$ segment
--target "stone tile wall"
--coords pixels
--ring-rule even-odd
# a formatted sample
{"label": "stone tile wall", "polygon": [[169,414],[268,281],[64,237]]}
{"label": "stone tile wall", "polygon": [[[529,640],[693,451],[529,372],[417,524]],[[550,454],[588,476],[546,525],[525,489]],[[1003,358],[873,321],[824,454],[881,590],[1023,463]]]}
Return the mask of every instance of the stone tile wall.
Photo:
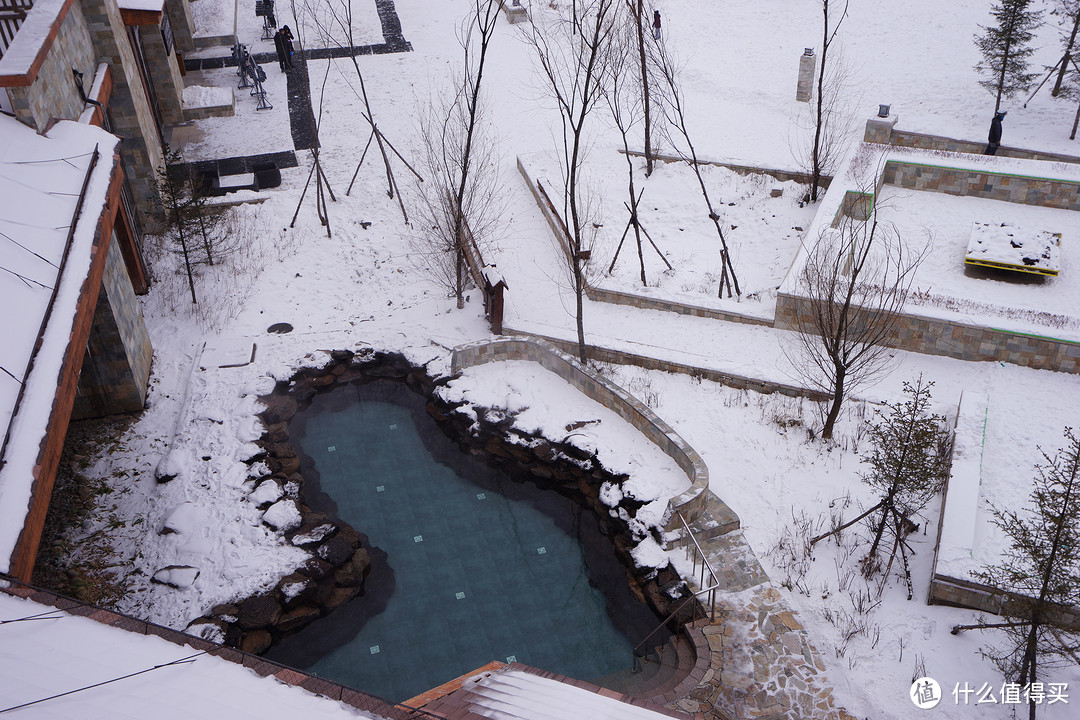
{"label": "stone tile wall", "polygon": [[115,234],[110,241],[100,293],[79,381],[78,391],[72,415],[75,419],[143,409],[147,392],[152,355],[152,347]]}
{"label": "stone tile wall", "polygon": [[193,36],[195,27],[191,12],[189,0],[165,0],[165,9],[170,19],[175,42],[174,52],[184,54],[192,52],[196,49]]}
{"label": "stone tile wall", "polygon": [[691,488],[670,500],[670,506],[680,511],[688,522],[693,522],[704,511],[707,498],[705,492],[709,482],[708,469],[696,451],[669,426],[645,405],[615,384],[593,373],[574,360],[565,356],[549,343],[527,338],[511,338],[459,346],[453,350],[452,369],[455,373],[472,366],[506,360],[527,360],[535,362],[562,378],[588,396],[624,418],[674,460],[687,475],[691,482]]}
{"label": "stone tile wall", "polygon": [[640,295],[597,287],[586,287],[586,293],[590,300],[634,307],[672,312],[686,315],[716,319],[743,324],[771,326],[771,319],[739,314],[714,308],[693,305],[685,303]]}
{"label": "stone tile wall", "polygon": [[167,54],[161,27],[157,25],[144,25],[137,28],[143,48],[150,75],[150,81],[154,87],[158,103],[158,109],[164,124],[169,125],[177,124],[185,120],[182,103],[182,96],[184,85],[174,47]]}
{"label": "stone tile wall", "polygon": [[156,172],[164,161],[161,140],[149,99],[143,86],[134,52],[128,37],[116,0],[80,0],[93,45],[99,60],[112,65],[113,91],[108,107],[113,132],[125,139],[120,148],[124,172],[131,188],[134,202],[142,227],[152,232],[160,228],[160,198],[157,187]]}
{"label": "stone tile wall", "polygon": [[77,119],[85,108],[74,81],[73,67],[84,74],[84,89],[89,92],[94,78],[97,62],[80,3],[76,2],[70,7],[33,83],[26,87],[7,88],[16,117],[25,124],[35,128],[40,133],[46,129],[51,119]]}
{"label": "stone tile wall", "polygon": [[888,161],[884,171],[884,183],[908,189],[943,193],[952,195],[987,198],[1000,201],[1071,210],[1080,210],[1080,183],[1063,180],[1021,176],[999,173],[902,162]]}
{"label": "stone tile wall", "polygon": [[[1001,330],[909,314],[903,314],[888,341],[889,346],[922,353],[952,357],[973,361],[1001,361],[1028,367],[1080,374],[1080,343],[1064,340]],[[775,327],[782,329],[796,329],[804,325],[812,326],[809,300],[784,293],[778,293],[775,320]]]}

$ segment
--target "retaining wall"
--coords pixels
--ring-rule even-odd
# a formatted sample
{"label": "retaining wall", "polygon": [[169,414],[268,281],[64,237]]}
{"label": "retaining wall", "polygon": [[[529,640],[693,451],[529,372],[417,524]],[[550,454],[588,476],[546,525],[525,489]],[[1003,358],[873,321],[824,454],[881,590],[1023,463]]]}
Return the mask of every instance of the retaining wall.
{"label": "retaining wall", "polygon": [[908,189],[942,193],[960,196],[985,198],[999,201],[1061,209],[1080,210],[1080,183],[1066,180],[1016,175],[996,172],[954,168],[937,165],[915,163],[910,161],[887,161],[884,171],[884,183]]}
{"label": "retaining wall", "polygon": [[562,354],[551,343],[525,338],[510,338],[502,340],[488,341],[460,346],[453,350],[452,369],[455,373],[472,366],[507,360],[527,360],[535,362],[562,378],[589,397],[615,412],[630,423],[676,462],[691,480],[691,488],[668,501],[670,507],[681,512],[688,522],[693,522],[704,512],[707,498],[705,492],[709,484],[708,469],[696,451],[669,426],[646,406],[617,385],[593,373],[576,361]]}
{"label": "retaining wall", "polygon": [[[1002,330],[910,314],[902,314],[897,320],[896,325],[887,342],[888,346],[921,353],[951,357],[972,361],[1000,361],[1028,367],[1080,374],[1080,343],[1059,339]],[[778,292],[775,319],[775,328],[795,330],[802,326],[812,326],[813,318],[809,299]]]}

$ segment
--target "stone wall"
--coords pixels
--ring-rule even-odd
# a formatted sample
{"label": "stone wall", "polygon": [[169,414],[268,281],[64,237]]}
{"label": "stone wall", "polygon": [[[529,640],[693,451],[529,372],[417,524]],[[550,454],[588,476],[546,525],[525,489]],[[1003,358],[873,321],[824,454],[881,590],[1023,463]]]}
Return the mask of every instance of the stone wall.
{"label": "stone wall", "polygon": [[13,110],[20,121],[36,129],[39,133],[44,132],[52,119],[77,119],[83,111],[84,105],[76,87],[72,70],[77,69],[84,74],[84,90],[89,92],[97,64],[93,48],[80,3],[74,2],[70,7],[51,46],[32,84],[26,87],[16,87],[8,88]]}
{"label": "stone wall", "polygon": [[[608,348],[586,345],[587,356],[593,360],[615,364],[632,365],[646,369],[687,375],[712,381],[732,388],[752,390],[764,394],[777,393],[791,397],[801,397],[821,401],[829,398],[823,394],[803,387],[731,374],[716,370],[669,361]],[[535,339],[551,344],[564,353],[573,354],[577,352],[577,342],[554,338],[524,331],[504,328],[505,334]]]}
{"label": "stone wall", "polygon": [[174,52],[178,54],[184,54],[192,52],[196,49],[193,36],[195,28],[189,0],[165,0],[165,10],[170,20],[175,42]]}
{"label": "stone wall", "polygon": [[516,338],[461,346],[454,350],[452,364],[454,373],[476,365],[505,360],[532,360],[562,378],[589,397],[615,412],[630,423],[678,464],[691,481],[691,488],[670,500],[671,509],[680,511],[689,523],[697,519],[704,510],[709,479],[707,467],[696,451],[671,428],[645,405],[615,384],[597,375],[544,342],[525,338]]}
{"label": "stone wall", "polygon": [[722,320],[736,323],[769,326],[773,324],[771,320],[708,307],[632,293],[613,290],[599,287],[587,286],[586,293],[590,300],[634,307],[671,312],[679,314]]}
{"label": "stone wall", "polygon": [[[935,135],[895,129],[896,118],[892,118],[884,121],[878,118],[871,118],[867,123],[863,141],[929,150],[938,150],[971,154],[983,154],[987,146],[987,142],[965,140]],[[1013,147],[1002,145],[997,152],[997,156],[1080,164],[1080,157]],[[988,119],[986,126],[988,131],[989,125]]]}
{"label": "stone wall", "polygon": [[[911,351],[957,358],[970,361],[1001,361],[1028,367],[1080,374],[1080,343],[1064,340],[1001,330],[911,314],[900,315],[895,329],[888,339],[888,346]],[[775,320],[776,328],[793,330],[803,326],[812,327],[812,316],[809,299],[778,292]]]}
{"label": "stone wall", "polygon": [[79,379],[79,385],[72,416],[77,419],[141,410],[145,403],[153,351],[138,301],[135,296],[119,244],[114,233],[109,243],[101,289]]}
{"label": "stone wall", "polygon": [[143,25],[137,28],[144,51],[147,66],[150,76],[149,80],[153,84],[158,102],[158,110],[165,125],[179,124],[185,120],[182,103],[182,96],[184,85],[175,51],[175,37],[173,46],[166,51],[161,25]]}
{"label": "stone wall", "polygon": [[884,172],[884,183],[908,189],[943,193],[952,195],[983,198],[1007,202],[1070,210],[1080,210],[1080,182],[1014,175],[995,172],[953,168],[905,161],[887,161]]}
{"label": "stone wall", "polygon": [[157,187],[156,172],[164,160],[159,131],[138,67],[116,0],[80,0],[95,50],[100,61],[110,64],[112,69],[113,90],[108,110],[113,132],[125,140],[120,146],[124,172],[132,191],[134,203],[141,225],[149,232],[160,228],[160,198]]}

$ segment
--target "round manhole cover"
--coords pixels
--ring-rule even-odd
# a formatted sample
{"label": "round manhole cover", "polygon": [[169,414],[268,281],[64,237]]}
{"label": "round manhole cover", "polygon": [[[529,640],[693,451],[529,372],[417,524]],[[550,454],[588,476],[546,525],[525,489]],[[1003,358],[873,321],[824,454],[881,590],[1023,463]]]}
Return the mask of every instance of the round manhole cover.
{"label": "round manhole cover", "polygon": [[283,322],[279,323],[275,323],[267,328],[267,332],[275,334],[285,334],[290,332],[293,330],[293,326],[288,323]]}

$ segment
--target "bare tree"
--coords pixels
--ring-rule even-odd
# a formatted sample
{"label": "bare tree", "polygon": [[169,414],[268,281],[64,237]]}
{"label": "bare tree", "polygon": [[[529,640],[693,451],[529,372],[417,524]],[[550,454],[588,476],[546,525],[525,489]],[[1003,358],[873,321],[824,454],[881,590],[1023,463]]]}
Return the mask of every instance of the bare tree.
{"label": "bare tree", "polygon": [[[646,106],[639,103],[640,95],[633,38],[641,28],[635,28],[633,24],[619,23],[605,63],[606,74],[604,95],[614,123],[620,134],[628,175],[628,202],[624,202],[629,218],[608,270],[613,271],[628,232],[633,229],[635,238],[642,285],[646,287],[647,283],[642,238],[644,234],[663,262],[671,270],[670,264],[642,226],[639,214],[641,194],[636,190],[635,177],[635,157],[631,154],[629,135],[647,116]],[[647,175],[651,166],[651,155],[646,151]],[[631,5],[629,17],[633,20],[634,9]]]}
{"label": "bare tree", "polygon": [[459,29],[459,40],[464,52],[462,71],[452,84],[452,94],[433,97],[427,116],[421,119],[421,133],[424,143],[426,171],[430,181],[417,185],[420,238],[414,245],[425,259],[425,269],[455,296],[459,310],[464,307],[464,293],[468,279],[468,264],[478,264],[485,244],[492,237],[500,218],[498,163],[494,153],[495,145],[485,122],[482,89],[487,52],[494,33],[499,10],[499,0],[474,0],[474,7]]}
{"label": "bare tree", "polygon": [[672,139],[673,150],[693,169],[712,221],[719,236],[721,245],[721,280],[717,296],[722,297],[726,288],[730,298],[733,288],[736,295],[741,296],[741,292],[728,245],[720,221],[720,216],[714,209],[702,173],[701,164],[698,158],[687,126],[684,100],[678,84],[676,64],[661,40],[654,40],[653,51],[657,70],[664,87],[663,107],[669,135],[673,127],[682,140],[681,144]]}
{"label": "bare tree", "polygon": [[822,438],[830,439],[844,399],[856,388],[876,381],[892,364],[892,352],[886,345],[892,335],[907,298],[913,275],[928,249],[929,242],[919,251],[911,252],[892,224],[878,221],[876,205],[867,218],[859,219],[843,213],[834,227],[824,228],[807,252],[807,258],[798,273],[798,316],[795,320],[794,353],[789,355],[796,372],[812,387],[831,397],[822,432]]}
{"label": "bare tree", "polygon": [[[1009,538],[1010,546],[1001,561],[976,574],[976,578],[1002,592],[1002,623],[991,623],[983,619],[975,625],[953,627],[952,633],[973,629],[1002,629],[1005,635],[1005,644],[984,652],[1008,678],[1023,686],[1042,682],[1050,669],[1075,666],[1080,647],[1080,622],[1077,618],[1077,606],[1080,602],[1080,441],[1069,427],[1065,429],[1067,445],[1052,457],[1043,452],[1044,463],[1036,466],[1037,475],[1029,507],[1021,511],[994,509],[995,523]],[[1029,720],[1035,720],[1037,702],[1034,696],[1028,696]]]}
{"label": "bare tree", "polygon": [[[336,198],[322,167],[320,152],[321,146],[319,134],[323,113],[326,85],[332,61],[329,56],[320,88],[317,117],[312,117],[314,136],[312,140],[312,166],[289,227],[294,227],[313,177],[316,181],[316,212],[321,224],[325,227],[328,238],[332,236],[330,220],[326,199],[336,202]],[[301,6],[305,14],[298,14],[295,1],[292,6],[292,11],[297,23],[296,27],[299,62],[295,63],[293,72],[300,75],[304,87],[308,86],[309,80],[306,43],[303,18],[305,16],[311,19],[325,40],[332,37],[324,22],[322,14],[323,7],[314,2],[306,2]]]}
{"label": "bare tree", "polygon": [[642,0],[625,0],[629,11],[628,18],[633,24],[633,43],[638,51],[638,58],[639,70],[638,78],[640,85],[643,126],[644,153],[646,160],[646,178],[652,174],[654,161],[652,143],[652,101],[650,89],[651,81],[650,62],[650,48],[646,41],[648,33],[645,27],[647,21]]}
{"label": "bare tree", "polygon": [[[410,222],[393,170],[390,153],[398,158],[420,183],[424,180],[385,136],[377,124],[355,48],[352,0],[329,0],[322,6],[315,0],[309,0],[308,13],[326,43],[347,50],[356,75],[356,86],[342,71],[342,77],[364,105],[361,115],[370,128],[370,134],[346,193],[349,194],[372,142],[376,144],[383,161],[387,183],[387,195],[391,200],[396,197],[405,222]],[[321,100],[320,96],[320,118],[321,114]]]}
{"label": "bare tree", "polygon": [[583,323],[584,298],[586,287],[586,265],[591,258],[591,250],[585,241],[593,234],[584,193],[583,170],[586,140],[584,132],[587,120],[603,97],[603,61],[615,28],[615,0],[583,0],[577,4],[572,22],[561,22],[550,28],[540,28],[533,22],[527,31],[527,39],[537,54],[547,89],[559,109],[561,121],[560,149],[563,178],[563,206],[568,246],[567,261],[575,296],[576,309],[575,313],[579,356],[583,362],[587,359]]}
{"label": "bare tree", "polygon": [[841,25],[847,16],[848,0],[844,0],[843,7],[838,14],[835,8],[839,6],[838,0],[821,0],[823,17],[822,32],[822,43],[817,81],[817,91],[814,103],[814,140],[812,146],[810,162],[811,173],[810,190],[810,202],[816,202],[819,197],[819,189],[822,176],[827,173],[826,165],[837,158],[832,144],[837,140],[838,133],[832,132],[829,125],[834,118],[836,95],[838,84],[833,76],[828,75],[831,68],[829,54]]}

